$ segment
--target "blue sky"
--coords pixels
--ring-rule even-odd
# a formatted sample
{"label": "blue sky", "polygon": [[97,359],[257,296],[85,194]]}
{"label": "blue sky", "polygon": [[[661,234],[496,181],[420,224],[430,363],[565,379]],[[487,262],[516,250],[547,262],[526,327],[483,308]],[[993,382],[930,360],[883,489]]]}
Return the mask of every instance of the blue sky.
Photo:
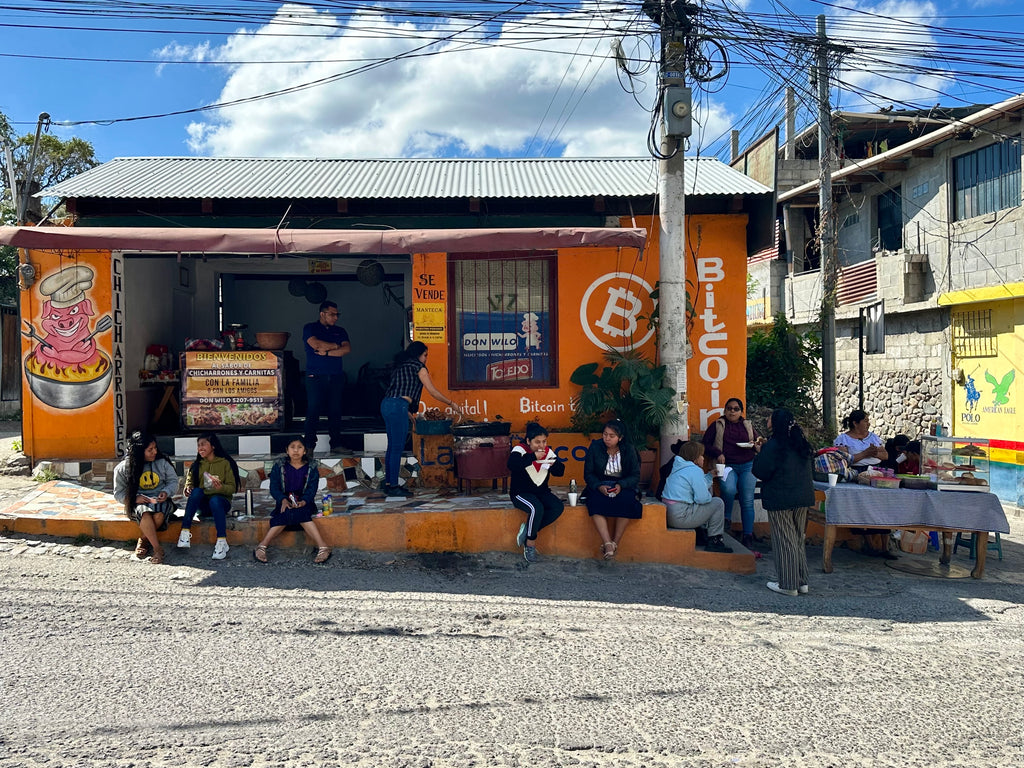
{"label": "blue sky", "polygon": [[[37,114],[46,111],[55,122],[102,121],[168,113],[255,96],[316,81],[331,81],[285,95],[214,111],[127,122],[52,128],[61,137],[77,135],[93,143],[100,161],[119,156],[157,155],[393,157],[398,156],[593,156],[643,155],[656,92],[649,25],[636,3],[545,6],[408,3],[402,9],[452,11],[454,18],[400,16],[368,5],[358,17],[338,18],[323,0],[315,6],[266,2],[233,3],[264,15],[221,25],[201,18],[143,19],[131,3],[97,0],[90,5],[101,13],[87,18],[52,14],[58,4],[24,1],[16,12],[0,4],[0,65],[4,74],[0,108],[22,133],[33,131]],[[837,2],[763,2],[707,4],[715,36],[736,35],[725,43],[731,64],[727,77],[696,89],[698,131],[691,148],[721,154],[731,127],[742,128],[744,143],[781,120],[781,86],[787,78],[806,88],[799,32],[813,29],[816,14],[828,15],[830,35],[844,38],[853,52],[839,76],[848,87],[833,96],[842,108],[955,106],[994,101],[1024,90],[1022,61],[1016,61],[1024,19],[1009,2]],[[773,29],[785,31],[787,42],[757,46],[758,37]],[[615,66],[613,41],[620,42],[630,75]],[[206,12],[227,7],[211,1],[193,6]],[[102,13],[127,11],[129,18],[112,18]],[[757,33],[738,31],[749,20]]]}

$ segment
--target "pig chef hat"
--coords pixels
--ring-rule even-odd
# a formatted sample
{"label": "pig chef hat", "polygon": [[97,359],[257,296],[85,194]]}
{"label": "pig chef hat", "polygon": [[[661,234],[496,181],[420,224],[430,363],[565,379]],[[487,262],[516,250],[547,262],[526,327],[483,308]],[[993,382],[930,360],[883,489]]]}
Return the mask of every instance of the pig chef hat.
{"label": "pig chef hat", "polygon": [[92,287],[94,275],[93,270],[86,266],[78,265],[50,275],[39,283],[39,290],[42,295],[48,297],[52,307],[61,308],[72,306],[85,299],[85,291]]}

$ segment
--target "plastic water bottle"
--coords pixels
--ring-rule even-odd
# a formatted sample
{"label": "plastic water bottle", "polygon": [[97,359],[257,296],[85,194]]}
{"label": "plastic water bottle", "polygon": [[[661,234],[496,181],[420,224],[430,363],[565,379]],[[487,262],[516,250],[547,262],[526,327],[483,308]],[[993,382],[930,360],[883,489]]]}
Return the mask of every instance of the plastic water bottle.
{"label": "plastic water bottle", "polygon": [[333,499],[331,494],[325,494],[322,498],[322,512],[324,516],[330,516],[333,512]]}
{"label": "plastic water bottle", "polygon": [[578,493],[577,485],[575,479],[571,479],[569,487],[569,493]]}

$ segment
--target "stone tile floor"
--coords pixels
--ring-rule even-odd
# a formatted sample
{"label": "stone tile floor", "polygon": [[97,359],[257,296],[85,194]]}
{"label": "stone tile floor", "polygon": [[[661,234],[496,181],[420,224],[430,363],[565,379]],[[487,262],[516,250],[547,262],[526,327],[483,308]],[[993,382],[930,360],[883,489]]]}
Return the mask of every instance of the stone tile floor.
{"label": "stone tile floor", "polygon": [[[112,496],[112,486],[104,482],[87,485],[65,480],[57,480],[43,483],[0,511],[0,517],[41,517],[61,519],[124,520],[123,507]],[[493,507],[509,507],[508,494],[493,491],[477,492],[472,495],[459,495],[455,489],[416,488],[414,498],[388,497],[378,490],[358,484],[343,491],[332,493],[334,514],[367,514],[399,511],[439,511],[459,508],[478,509]],[[269,517],[273,507],[273,500],[268,491],[253,491],[254,517]],[[245,494],[235,494],[232,510],[235,516],[244,516]],[[184,500],[180,495],[174,498],[181,511],[184,507]]]}

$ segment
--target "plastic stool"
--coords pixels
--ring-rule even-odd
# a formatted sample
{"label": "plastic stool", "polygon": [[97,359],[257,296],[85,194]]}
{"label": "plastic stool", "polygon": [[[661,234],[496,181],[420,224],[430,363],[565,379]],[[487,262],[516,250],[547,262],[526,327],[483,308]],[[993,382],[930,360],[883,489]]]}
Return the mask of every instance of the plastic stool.
{"label": "plastic stool", "polygon": [[[954,542],[953,553],[955,554],[959,546],[965,546],[970,550],[969,554],[971,559],[975,559],[976,557],[973,533],[958,531]],[[995,549],[998,553],[998,561],[1003,559],[1000,534],[996,531],[994,541],[990,538],[987,545],[988,550]]]}

